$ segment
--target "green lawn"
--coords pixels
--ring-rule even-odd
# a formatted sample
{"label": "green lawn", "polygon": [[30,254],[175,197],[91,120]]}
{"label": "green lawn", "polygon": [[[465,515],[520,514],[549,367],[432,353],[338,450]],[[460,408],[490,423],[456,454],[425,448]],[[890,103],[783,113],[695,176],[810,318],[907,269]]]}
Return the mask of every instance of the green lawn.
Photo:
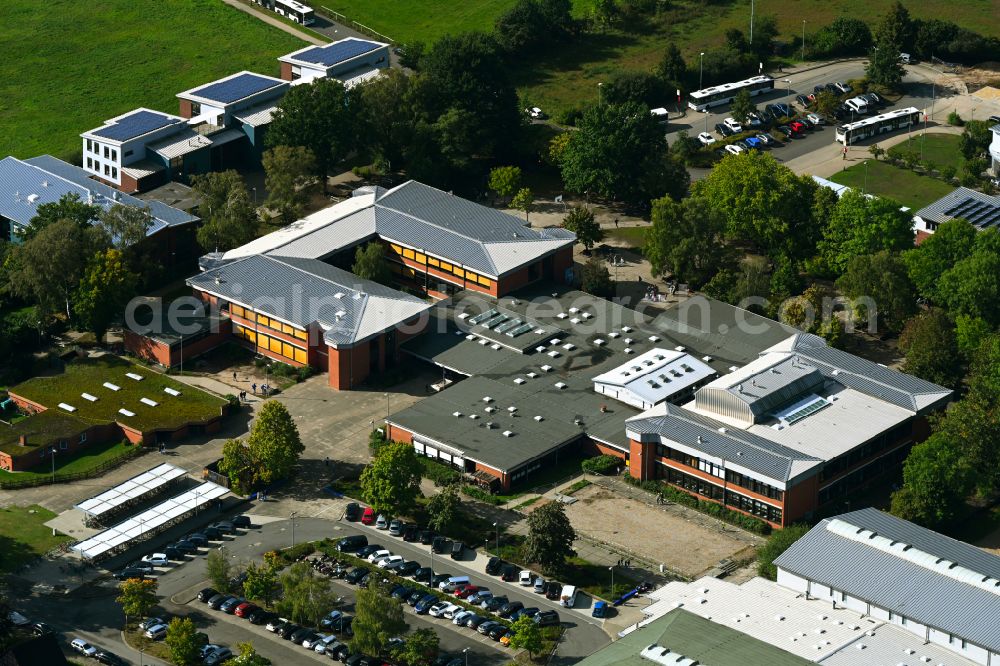
{"label": "green lawn", "polygon": [[0,573],[9,573],[15,571],[22,565],[72,539],[63,535],[53,536],[51,528],[45,527],[44,523],[55,517],[55,513],[36,505],[25,507],[12,507],[0,509],[0,553],[4,553],[0,560]]}
{"label": "green lawn", "polygon": [[901,158],[909,152],[925,161],[934,164],[938,169],[948,166],[953,166],[956,170],[960,170],[964,159],[960,150],[960,135],[950,134],[928,134],[921,136],[912,136],[906,141],[889,148],[888,153],[893,156]]}
{"label": "green lawn", "polygon": [[98,126],[105,120],[139,106],[178,113],[177,93],[197,85],[245,69],[276,76],[279,68],[276,57],[306,45],[303,41],[217,0],[53,0],[41,6],[37,0],[8,0],[4,3],[0,47],[4,54],[0,69],[0,156],[32,157],[43,152],[65,157],[81,150],[80,133]]}
{"label": "green lawn", "polygon": [[[110,460],[136,450],[135,447],[126,442],[114,441],[109,441],[90,445],[71,455],[57,453],[55,457],[55,473],[57,477],[91,470]],[[11,472],[4,470],[0,470],[0,481],[15,481],[32,480],[51,477],[52,471],[51,461],[47,455],[45,460],[32,470],[17,472]]]}
{"label": "green lawn", "polygon": [[626,245],[633,248],[642,248],[645,243],[646,231],[648,227],[638,227],[625,227],[606,231],[606,235],[609,239],[613,239]]}
{"label": "green lawn", "polygon": [[[954,188],[943,181],[927,176],[919,175],[911,171],[893,166],[870,158],[867,162],[867,192],[881,196],[894,199],[915,212],[951,192]],[[866,177],[866,168],[863,163],[859,163],[832,176],[829,180],[858,189],[865,189]]]}

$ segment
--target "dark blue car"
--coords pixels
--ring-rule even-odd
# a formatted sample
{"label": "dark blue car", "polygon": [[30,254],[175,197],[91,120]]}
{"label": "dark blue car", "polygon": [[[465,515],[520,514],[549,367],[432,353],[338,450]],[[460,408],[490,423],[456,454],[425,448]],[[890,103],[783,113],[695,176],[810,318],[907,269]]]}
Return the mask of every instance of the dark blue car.
{"label": "dark blue car", "polygon": [[434,594],[427,594],[416,603],[414,607],[416,612],[419,614],[423,614],[427,613],[430,607],[441,600]]}

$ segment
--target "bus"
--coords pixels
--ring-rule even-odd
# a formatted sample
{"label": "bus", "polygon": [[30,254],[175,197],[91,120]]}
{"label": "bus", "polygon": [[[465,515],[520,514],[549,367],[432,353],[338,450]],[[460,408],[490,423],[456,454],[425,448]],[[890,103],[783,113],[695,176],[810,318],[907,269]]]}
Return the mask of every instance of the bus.
{"label": "bus", "polygon": [[310,7],[295,0],[252,0],[257,4],[273,11],[276,13],[302,25],[312,25],[315,21],[315,17],[314,10]]}
{"label": "bus", "polygon": [[742,90],[748,90],[751,96],[762,94],[774,90],[774,80],[768,75],[758,75],[745,80],[707,88],[690,93],[689,107],[697,111],[702,111],[710,107],[730,103],[738,93]]}
{"label": "bus", "polygon": [[897,109],[862,120],[837,126],[834,140],[847,146],[870,137],[908,127],[920,123],[921,113],[915,106],[901,109]]}

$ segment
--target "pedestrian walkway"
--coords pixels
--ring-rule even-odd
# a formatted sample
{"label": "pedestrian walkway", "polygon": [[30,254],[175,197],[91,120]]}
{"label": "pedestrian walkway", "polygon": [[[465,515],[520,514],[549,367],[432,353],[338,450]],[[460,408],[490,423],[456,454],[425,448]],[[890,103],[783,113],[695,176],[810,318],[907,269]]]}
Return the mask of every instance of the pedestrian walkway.
{"label": "pedestrian walkway", "polygon": [[253,16],[283,31],[312,44],[321,45],[328,43],[314,36],[297,29],[279,20],[277,17],[258,10],[243,3],[238,0],[222,0],[227,4],[237,9]]}

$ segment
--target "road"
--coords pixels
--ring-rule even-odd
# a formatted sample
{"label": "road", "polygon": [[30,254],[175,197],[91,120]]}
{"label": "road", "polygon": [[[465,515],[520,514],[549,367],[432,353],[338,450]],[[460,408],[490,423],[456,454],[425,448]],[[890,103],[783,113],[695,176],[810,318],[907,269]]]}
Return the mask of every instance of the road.
{"label": "road", "polygon": [[[250,640],[260,653],[279,665],[330,661],[235,617],[211,610],[195,600],[197,592],[208,585],[205,570],[206,549],[201,549],[200,554],[183,563],[166,569],[158,576],[160,604],[153,614],[163,617],[187,616],[216,643],[233,647],[239,642]],[[123,644],[120,634],[123,617],[116,601],[116,581],[106,578],[83,587],[64,597],[44,596],[28,598],[21,606],[32,620],[47,622],[63,634],[65,646],[74,637],[82,637],[96,646],[108,649],[136,664],[140,664],[140,655]],[[559,609],[567,631],[553,662],[561,666],[573,663],[607,644],[610,640],[594,619],[559,608],[557,604],[516,585],[473,573],[466,567],[449,559],[446,566],[436,557],[432,565],[427,547],[405,543],[400,539],[379,533],[381,543],[397,554],[460,575],[469,575],[473,582],[530,606]],[[470,664],[497,666],[510,660],[510,651],[468,629],[457,628],[449,622],[417,615],[407,606],[406,618],[412,629],[429,626],[437,630],[443,651],[459,654],[468,647]],[[260,525],[226,540],[223,545],[234,561],[260,560],[264,552],[292,545],[291,522],[284,519]],[[333,538],[355,533],[372,534],[367,528],[320,518],[296,518],[295,542]],[[353,611],[353,587],[336,580],[336,585],[348,603],[347,612]],[[144,656],[141,663],[161,666],[161,661]]]}

